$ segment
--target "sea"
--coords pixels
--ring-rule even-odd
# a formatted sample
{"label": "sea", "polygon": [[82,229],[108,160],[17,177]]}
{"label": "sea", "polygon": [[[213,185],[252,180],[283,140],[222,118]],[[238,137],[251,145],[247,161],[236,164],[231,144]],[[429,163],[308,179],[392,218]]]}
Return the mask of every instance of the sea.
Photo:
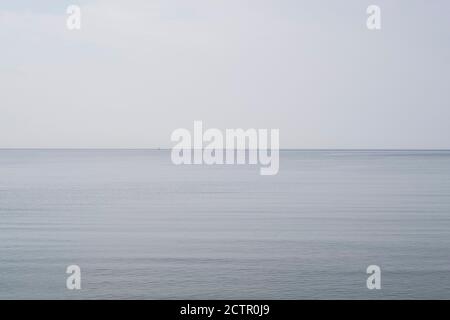
{"label": "sea", "polygon": [[[279,174],[271,176],[259,175],[260,165],[173,165],[169,150],[2,149],[0,153],[0,299],[450,299],[450,150],[281,150]],[[81,290],[67,289],[67,268],[72,265],[80,266]],[[367,289],[367,268],[373,265],[379,266],[381,289]]]}

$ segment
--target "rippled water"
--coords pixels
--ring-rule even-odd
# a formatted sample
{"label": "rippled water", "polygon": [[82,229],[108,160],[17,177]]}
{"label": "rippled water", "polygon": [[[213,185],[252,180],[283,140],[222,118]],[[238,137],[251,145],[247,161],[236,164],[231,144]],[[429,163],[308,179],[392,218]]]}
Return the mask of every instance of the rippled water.
{"label": "rippled water", "polygon": [[[281,151],[280,172],[275,176],[259,176],[259,166],[249,165],[229,166],[173,166],[169,151],[133,150],[0,150],[0,298],[193,298],[258,298],[281,299],[320,298],[450,298],[450,151]],[[66,266],[78,264],[82,271],[82,291],[66,290]],[[372,263],[382,268],[382,290],[366,289],[366,269]]]}

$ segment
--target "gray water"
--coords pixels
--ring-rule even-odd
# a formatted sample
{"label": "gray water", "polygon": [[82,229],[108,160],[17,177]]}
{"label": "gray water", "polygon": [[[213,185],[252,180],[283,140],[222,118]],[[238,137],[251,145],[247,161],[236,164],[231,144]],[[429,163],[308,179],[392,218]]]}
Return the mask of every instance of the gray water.
{"label": "gray water", "polygon": [[[0,298],[49,299],[133,298],[244,299],[358,298],[369,299],[450,298],[450,151],[281,151],[280,172],[275,176],[259,176],[259,166],[251,165],[206,166],[172,165],[169,151],[131,150],[0,150]],[[82,290],[66,290],[66,267],[72,264],[80,265],[82,273]],[[372,264],[380,265],[382,272],[382,290],[368,290],[366,268]]]}

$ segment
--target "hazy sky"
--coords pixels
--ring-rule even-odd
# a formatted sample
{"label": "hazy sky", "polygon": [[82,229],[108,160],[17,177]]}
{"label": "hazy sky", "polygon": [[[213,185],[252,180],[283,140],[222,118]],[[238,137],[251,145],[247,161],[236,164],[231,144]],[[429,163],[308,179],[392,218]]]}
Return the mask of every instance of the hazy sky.
{"label": "hazy sky", "polygon": [[[450,148],[450,2],[446,0],[370,0],[325,1],[277,0],[93,0],[89,1],[33,0],[0,0],[0,147],[171,147],[170,134],[178,127],[192,128],[194,120],[202,120],[206,128],[279,128],[281,148]],[[66,7],[75,3],[82,8],[82,30],[69,32],[66,27]],[[366,7],[374,3],[381,7],[382,28],[379,32],[366,29]]]}

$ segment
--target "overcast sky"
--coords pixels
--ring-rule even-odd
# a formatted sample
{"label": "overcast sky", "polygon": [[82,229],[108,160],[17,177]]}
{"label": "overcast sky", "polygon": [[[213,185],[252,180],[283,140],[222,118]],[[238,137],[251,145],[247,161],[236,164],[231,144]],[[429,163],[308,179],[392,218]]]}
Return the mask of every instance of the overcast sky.
{"label": "overcast sky", "polygon": [[[192,130],[193,120],[202,120],[205,128],[279,128],[281,148],[450,148],[450,2],[446,0],[346,1],[324,0],[93,0],[89,1],[33,0],[1,0],[0,8],[0,148],[41,147],[112,147],[122,148],[171,147],[170,134],[177,128],[184,127]],[[82,30],[69,32],[66,27],[66,7],[75,3],[82,8]],[[374,3],[381,7],[382,30],[372,32],[366,28],[366,7]]]}

